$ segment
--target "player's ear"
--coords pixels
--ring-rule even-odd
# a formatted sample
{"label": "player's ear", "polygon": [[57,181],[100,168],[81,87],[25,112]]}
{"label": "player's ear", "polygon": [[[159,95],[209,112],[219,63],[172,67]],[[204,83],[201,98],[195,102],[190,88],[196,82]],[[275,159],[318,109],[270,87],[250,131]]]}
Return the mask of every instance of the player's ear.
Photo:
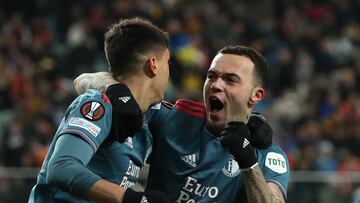
{"label": "player's ear", "polygon": [[156,58],[153,56],[151,56],[145,61],[144,68],[146,75],[147,75],[152,78],[153,77],[157,75],[158,73],[158,66]]}
{"label": "player's ear", "polygon": [[265,90],[261,87],[255,87],[253,90],[249,99],[249,104],[254,105],[262,101],[265,95]]}

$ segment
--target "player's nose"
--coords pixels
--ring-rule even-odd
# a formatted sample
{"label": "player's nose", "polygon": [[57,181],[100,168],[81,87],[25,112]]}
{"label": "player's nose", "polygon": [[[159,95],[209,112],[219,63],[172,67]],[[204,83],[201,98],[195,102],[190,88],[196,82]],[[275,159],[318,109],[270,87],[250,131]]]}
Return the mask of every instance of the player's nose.
{"label": "player's nose", "polygon": [[210,87],[211,90],[214,91],[222,91],[224,87],[224,82],[220,79],[222,78],[216,78],[218,79],[214,80]]}

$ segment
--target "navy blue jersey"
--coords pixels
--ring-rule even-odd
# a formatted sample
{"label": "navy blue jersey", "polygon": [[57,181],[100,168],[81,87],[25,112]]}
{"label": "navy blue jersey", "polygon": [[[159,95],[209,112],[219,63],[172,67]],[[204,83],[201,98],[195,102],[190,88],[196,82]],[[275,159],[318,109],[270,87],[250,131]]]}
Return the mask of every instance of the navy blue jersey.
{"label": "navy blue jersey", "polygon": [[[112,115],[112,107],[106,95],[96,90],[89,90],[74,100],[67,110],[63,119],[50,146],[48,153],[37,179],[37,183],[32,190],[30,195],[29,202],[49,203],[54,202],[90,202],[68,193],[53,185],[49,185],[47,181],[49,162],[54,152],[54,146],[62,135],[70,135],[80,137],[82,141],[88,144],[92,150],[86,152],[79,150],[74,146],[63,147],[63,150],[71,150],[75,151],[76,157],[89,157],[89,162],[84,166],[93,173],[102,178],[117,184],[126,188],[131,187],[137,180],[140,170],[151,151],[152,139],[148,132],[148,127],[144,124],[141,131],[132,138],[130,137],[123,143],[113,141],[104,143],[108,136],[111,127]],[[64,174],[56,174],[60,176]]]}
{"label": "navy blue jersey", "polygon": [[[173,107],[165,102],[159,105],[153,107],[149,113],[149,127],[154,139],[154,146],[150,161],[150,170],[146,190],[159,190],[164,192],[168,195],[170,199],[179,203],[202,202],[217,202],[224,203],[233,202],[239,192],[244,186],[242,173],[237,163],[232,157],[229,151],[222,146],[219,139],[215,136],[208,132],[205,126],[205,119],[206,115],[204,105],[199,103],[188,100],[179,100]],[[259,165],[267,182],[273,182],[279,186],[285,197],[289,175],[289,167],[287,158],[283,151],[275,144],[265,149],[261,150],[255,149]]]}

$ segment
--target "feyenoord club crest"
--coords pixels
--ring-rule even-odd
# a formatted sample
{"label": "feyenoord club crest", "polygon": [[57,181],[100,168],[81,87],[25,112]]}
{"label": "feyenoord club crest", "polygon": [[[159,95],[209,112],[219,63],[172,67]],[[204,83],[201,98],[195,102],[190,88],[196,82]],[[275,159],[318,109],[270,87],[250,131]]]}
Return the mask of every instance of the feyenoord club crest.
{"label": "feyenoord club crest", "polygon": [[230,159],[227,163],[222,170],[222,171],[226,176],[230,177],[234,177],[240,174],[241,171],[238,164],[234,159],[230,158]]}
{"label": "feyenoord club crest", "polygon": [[82,116],[83,116],[87,119],[92,121],[96,121],[102,118],[105,112],[103,105],[98,102],[94,101],[92,102],[88,102],[82,105],[80,112],[81,112]]}

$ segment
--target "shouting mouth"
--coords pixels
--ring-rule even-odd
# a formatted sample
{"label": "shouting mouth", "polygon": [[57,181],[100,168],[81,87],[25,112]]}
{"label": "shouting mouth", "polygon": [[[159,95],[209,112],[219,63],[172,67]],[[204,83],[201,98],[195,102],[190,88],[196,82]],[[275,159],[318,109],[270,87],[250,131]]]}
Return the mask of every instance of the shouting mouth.
{"label": "shouting mouth", "polygon": [[215,117],[221,116],[219,115],[223,112],[224,108],[224,105],[222,101],[218,98],[214,96],[210,96],[212,97],[209,97],[209,101],[208,101],[210,109],[209,107],[209,111],[211,117],[217,116]]}

